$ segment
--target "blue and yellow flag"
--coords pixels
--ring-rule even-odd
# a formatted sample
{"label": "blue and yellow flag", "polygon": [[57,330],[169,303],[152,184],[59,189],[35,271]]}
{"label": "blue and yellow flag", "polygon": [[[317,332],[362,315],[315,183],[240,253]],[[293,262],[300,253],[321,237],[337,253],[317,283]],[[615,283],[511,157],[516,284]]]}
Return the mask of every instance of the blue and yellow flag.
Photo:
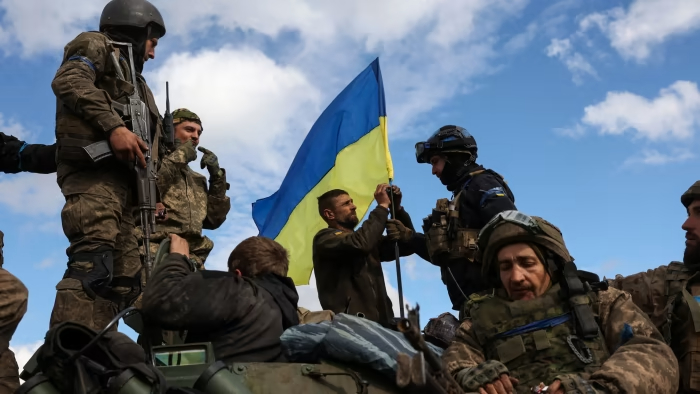
{"label": "blue and yellow flag", "polygon": [[290,258],[289,275],[297,285],[307,285],[313,269],[312,256],[312,241],[316,233],[327,226],[319,214],[317,197],[332,189],[344,189],[351,195],[357,208],[357,217],[362,219],[374,199],[373,195],[377,185],[393,178],[393,167],[388,147],[384,91],[378,57],[342,91],[323,112],[311,129],[296,155],[278,191],[272,195],[253,203],[252,214],[260,235],[274,239],[289,251]]}

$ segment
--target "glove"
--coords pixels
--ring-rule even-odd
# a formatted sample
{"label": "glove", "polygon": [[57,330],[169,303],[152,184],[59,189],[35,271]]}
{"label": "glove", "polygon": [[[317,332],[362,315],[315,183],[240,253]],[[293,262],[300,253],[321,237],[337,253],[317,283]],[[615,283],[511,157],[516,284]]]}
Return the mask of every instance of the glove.
{"label": "glove", "polygon": [[406,227],[403,223],[398,220],[394,219],[388,219],[386,225],[387,235],[390,240],[395,241],[406,242],[410,241],[413,236],[414,232],[410,228]]}
{"label": "glove", "polygon": [[204,154],[201,160],[200,165],[203,170],[206,166],[210,176],[217,176],[217,177],[221,176],[221,169],[220,169],[217,156],[212,152],[202,147],[198,147],[198,150]]}
{"label": "glove", "polygon": [[500,362],[495,360],[489,360],[478,365],[472,368],[466,368],[459,371],[455,377],[455,379],[460,386],[466,391],[479,392],[479,388],[498,379],[503,374],[510,374],[506,366]]}
{"label": "glove", "polygon": [[579,375],[573,374],[557,375],[554,380],[561,380],[561,389],[567,394],[607,394],[606,390],[598,388],[594,388],[594,383],[590,382]]}
{"label": "glove", "polygon": [[197,158],[197,154],[195,150],[194,145],[192,140],[188,140],[183,143],[179,138],[175,138],[175,151],[180,154],[184,155],[185,162],[188,163],[196,159]]}

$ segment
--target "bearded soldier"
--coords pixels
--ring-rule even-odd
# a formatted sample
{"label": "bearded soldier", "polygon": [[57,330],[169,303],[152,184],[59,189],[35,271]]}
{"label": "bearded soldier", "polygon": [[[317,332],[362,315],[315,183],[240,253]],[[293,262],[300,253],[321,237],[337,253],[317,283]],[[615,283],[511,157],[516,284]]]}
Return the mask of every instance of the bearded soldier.
{"label": "bearded soldier", "polygon": [[593,274],[577,271],[558,228],[541,218],[529,216],[517,211],[506,211],[497,215],[481,231],[478,238],[479,252],[485,276],[495,288],[490,295],[471,295],[465,306],[466,318],[457,331],[456,338],[443,354],[447,370],[466,391],[497,393],[515,392],[520,393],[538,392],[535,386],[548,387],[547,393],[656,393],[675,393],[678,386],[678,365],[673,353],[649,319],[633,302],[629,294],[613,288],[607,289],[606,283],[597,281]]}
{"label": "bearded soldier", "polygon": [[[147,0],[113,0],[104,7],[100,20],[99,32],[83,32],[66,45],[62,62],[51,85],[57,99],[56,131],[57,145],[57,181],[66,200],[61,214],[63,229],[70,243],[67,249],[68,266],[63,279],[59,282],[50,325],[72,320],[99,331],[122,309],[131,304],[141,292],[140,278],[141,262],[137,241],[133,233],[135,222],[132,211],[136,208],[136,168],[148,169],[148,158],[157,164],[162,122],[152,94],[141,74],[145,61],[155,58],[155,48],[166,29],[160,12]],[[149,131],[152,148],[133,132],[137,124]],[[108,140],[111,156],[91,149]],[[146,110],[134,110],[133,103],[145,102]]]}
{"label": "bearded soldier", "polygon": [[698,272],[700,268],[700,181],[696,181],[680,198],[687,211],[688,217],[681,227],[686,233],[686,247],[682,262],[672,262],[668,265],[663,265],[657,268],[625,277],[617,275],[614,280],[609,280],[610,285],[630,293],[634,301],[649,317],[663,335],[668,344],[672,347],[678,360],[680,369],[680,393],[700,393],[700,276]]}
{"label": "bearded soldier", "polygon": [[[160,242],[168,237],[168,234],[176,234],[188,241],[190,258],[197,268],[201,269],[207,257],[213,248],[213,241],[202,234],[202,229],[217,229],[223,224],[230,209],[230,198],[225,194],[229,187],[227,183],[225,170],[219,166],[217,156],[212,152],[200,146],[198,150],[204,153],[200,163],[202,169],[206,167],[209,173],[209,186],[205,177],[189,168],[189,163],[197,158],[196,148],[199,143],[203,130],[201,119],[193,111],[183,108],[172,112],[175,135],[175,149],[164,154],[158,173],[157,185],[161,196],[164,220],[159,220],[157,232],[151,237],[151,252],[155,255]],[[137,238],[141,239],[141,227],[136,227]]]}
{"label": "bearded soldier", "polygon": [[439,199],[432,215],[425,219],[423,227],[431,262],[441,268],[442,280],[445,284],[454,310],[459,310],[468,295],[486,289],[480,278],[480,269],[475,260],[476,240],[479,230],[496,214],[503,211],[516,209],[513,194],[504,180],[499,174],[476,163],[477,147],[474,137],[464,128],[452,125],[440,127],[427,141],[416,143],[416,158],[418,163],[429,163],[432,167],[432,172],[453,195],[453,200]]}

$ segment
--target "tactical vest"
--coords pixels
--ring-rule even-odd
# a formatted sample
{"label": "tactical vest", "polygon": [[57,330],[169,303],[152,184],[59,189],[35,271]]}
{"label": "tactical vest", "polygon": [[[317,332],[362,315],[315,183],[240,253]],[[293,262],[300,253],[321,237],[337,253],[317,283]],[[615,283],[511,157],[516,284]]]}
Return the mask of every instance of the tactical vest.
{"label": "tactical vest", "polygon": [[[64,104],[57,96],[56,113],[56,126],[55,130],[57,142],[57,160],[72,163],[70,164],[85,165],[92,162],[82,148],[88,145],[106,139],[105,133],[101,130],[97,130],[83,117]],[[128,61],[121,54],[120,49],[111,44],[108,36],[94,31],[82,34],[93,34],[92,38],[79,36],[76,40],[103,40],[107,52],[100,61],[104,61],[104,72],[96,74],[95,87],[104,91],[111,102],[113,110],[123,118],[129,101],[129,97],[134,91],[131,69]],[[152,94],[142,77],[137,77],[142,88],[138,93],[146,104],[150,113],[150,129],[153,136],[152,156],[156,161],[158,157],[159,133],[162,123]],[[114,53],[125,80],[121,80],[118,76],[116,67],[109,54]],[[64,53],[63,64],[69,60]],[[126,125],[131,130],[128,121]]]}
{"label": "tactical vest", "polygon": [[700,301],[691,295],[687,288],[688,282],[695,275],[684,264],[677,262],[671,262],[667,269],[665,294],[667,298],[667,319],[661,331],[667,341],[673,349],[678,359],[681,379],[679,393],[700,393]]}
{"label": "tactical vest", "polygon": [[[609,356],[605,342],[600,330],[596,338],[587,341],[574,335],[573,313],[559,295],[560,285],[556,284],[540,297],[531,300],[511,301],[492,295],[482,297],[473,295],[468,302],[473,331],[484,352],[485,359],[498,360],[507,366],[512,376],[520,380],[519,386],[531,387],[543,382],[547,383],[552,382],[555,376],[568,373],[576,373],[585,377],[597,370]],[[592,306],[594,313],[598,311],[598,298],[594,292],[584,296]]]}

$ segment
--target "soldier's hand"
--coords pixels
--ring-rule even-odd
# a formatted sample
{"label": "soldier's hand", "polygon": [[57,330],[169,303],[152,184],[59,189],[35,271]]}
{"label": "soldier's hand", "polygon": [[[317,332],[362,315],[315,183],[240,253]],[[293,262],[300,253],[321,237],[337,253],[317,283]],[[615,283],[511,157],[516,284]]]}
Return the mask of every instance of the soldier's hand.
{"label": "soldier's hand", "polygon": [[388,219],[386,225],[387,235],[389,240],[394,241],[407,242],[411,240],[413,236],[414,232],[409,228],[404,225],[401,221],[394,219]]}
{"label": "soldier's hand", "polygon": [[500,362],[495,360],[489,360],[471,368],[466,368],[461,370],[456,374],[455,379],[463,389],[468,392],[473,392],[477,391],[481,394],[512,394],[514,390],[513,386],[518,384],[518,380],[509,376],[508,368]]}
{"label": "soldier's hand", "polygon": [[170,248],[169,253],[178,253],[183,255],[189,259],[189,246],[186,240],[182,238],[175,234],[170,234]]}
{"label": "soldier's hand", "polygon": [[159,221],[165,221],[167,218],[167,211],[165,207],[161,202],[157,202],[156,205],[156,220]]}
{"label": "soldier's hand", "polygon": [[390,205],[390,198],[386,191],[389,186],[386,184],[379,184],[375,190],[374,197],[377,202],[377,204],[383,207],[388,209]]}
{"label": "soldier's hand", "polygon": [[197,154],[195,149],[193,140],[189,139],[187,141],[183,142],[176,138],[176,141],[180,141],[177,145],[176,143],[177,148],[176,149],[184,154],[185,159],[187,163],[191,162],[197,158]]}
{"label": "soldier's hand", "polygon": [[587,380],[576,374],[563,374],[555,377],[553,383],[549,385],[547,393],[560,394],[564,394],[568,392],[580,392],[602,394],[604,391],[597,389]]}
{"label": "soldier's hand", "polygon": [[148,151],[148,145],[123,125],[114,129],[111,133],[109,138],[109,142],[116,158],[128,162],[133,162],[136,157],[140,165],[144,168],[146,167],[146,161],[143,153]]}
{"label": "soldier's hand", "polygon": [[516,391],[514,389],[514,384],[517,384],[517,379],[513,378],[506,374],[502,374],[498,379],[479,388],[479,394],[512,394]]}
{"label": "soldier's hand", "polygon": [[217,156],[212,152],[200,146],[198,150],[204,154],[201,160],[201,169],[204,169],[206,166],[210,175],[215,176],[220,176],[220,169]]}
{"label": "soldier's hand", "polygon": [[[401,206],[402,199],[402,195],[401,191],[399,187],[395,185],[391,185],[391,191],[393,194],[393,201],[395,210],[399,210]],[[387,192],[389,192],[389,188],[387,188]]]}

